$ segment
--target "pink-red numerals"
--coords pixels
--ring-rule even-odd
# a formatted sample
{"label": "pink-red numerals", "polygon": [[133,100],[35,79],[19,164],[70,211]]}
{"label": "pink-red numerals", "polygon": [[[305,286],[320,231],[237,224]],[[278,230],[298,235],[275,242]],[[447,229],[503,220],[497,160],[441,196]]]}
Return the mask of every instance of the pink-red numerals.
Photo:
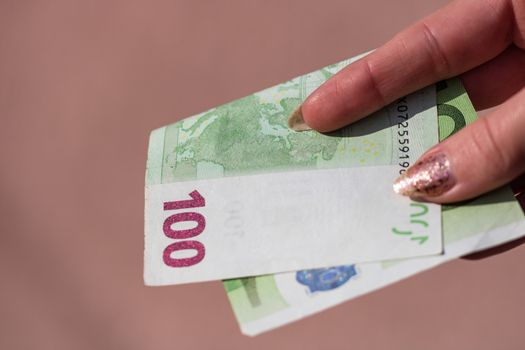
{"label": "pink-red numerals", "polygon": [[[206,224],[205,218],[202,214],[195,212],[179,212],[171,215],[165,219],[163,226],[163,232],[168,237],[177,240],[183,240],[185,241],[177,241],[169,245],[164,249],[163,256],[163,260],[165,264],[171,267],[187,267],[197,264],[202,261],[205,255],[205,248],[203,244],[195,240],[185,240],[200,235],[204,231]],[[164,202],[164,211],[169,211],[193,208],[205,207],[205,200],[196,189],[188,195],[192,198],[188,200],[173,201],[171,202]],[[188,258],[174,258],[170,255],[175,252],[185,250],[195,250],[195,255]],[[175,224],[183,222],[194,222],[195,226],[188,229],[176,229]]]}

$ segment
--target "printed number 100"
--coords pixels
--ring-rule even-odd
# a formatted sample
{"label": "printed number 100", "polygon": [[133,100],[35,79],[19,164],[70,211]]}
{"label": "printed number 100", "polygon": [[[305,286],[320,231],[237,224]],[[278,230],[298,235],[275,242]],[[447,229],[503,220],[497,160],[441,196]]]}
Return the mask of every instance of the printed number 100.
{"label": "printed number 100", "polygon": [[[163,256],[163,260],[166,265],[173,267],[188,267],[199,263],[205,257],[205,248],[203,244],[195,240],[185,240],[196,236],[202,233],[206,225],[204,215],[194,212],[183,212],[181,213],[176,213],[166,218],[163,225],[163,232],[167,237],[178,240],[184,240],[175,242],[169,245],[164,249]],[[205,207],[205,200],[196,189],[188,195],[193,199],[168,202],[164,202],[164,211],[176,210],[201,207]],[[197,254],[192,257],[186,258],[172,258],[171,254],[177,251],[182,251],[185,250],[195,250]],[[192,221],[196,223],[196,226],[190,229],[173,229],[172,225],[178,223]]]}

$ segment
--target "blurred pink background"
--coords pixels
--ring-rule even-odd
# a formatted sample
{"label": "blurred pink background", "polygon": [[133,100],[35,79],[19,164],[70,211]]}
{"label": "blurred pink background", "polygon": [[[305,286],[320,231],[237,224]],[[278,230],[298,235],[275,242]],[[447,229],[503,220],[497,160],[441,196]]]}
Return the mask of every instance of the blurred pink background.
{"label": "blurred pink background", "polygon": [[107,0],[91,1],[65,0],[35,1],[4,0],[0,2],[0,233],[0,349],[343,349],[522,349],[524,342],[525,244],[482,260],[458,260],[304,320],[254,338],[241,335],[220,282],[153,288],[143,286],[143,190],[148,134],[153,129],[378,46],[402,28],[447,3],[443,0],[291,1],[163,1]]}

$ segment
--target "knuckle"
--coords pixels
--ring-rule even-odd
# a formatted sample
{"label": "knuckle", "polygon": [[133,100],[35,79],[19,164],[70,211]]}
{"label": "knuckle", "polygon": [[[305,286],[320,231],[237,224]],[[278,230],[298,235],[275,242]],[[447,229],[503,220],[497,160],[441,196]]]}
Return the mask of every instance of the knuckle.
{"label": "knuckle", "polygon": [[502,144],[498,140],[493,124],[490,118],[484,117],[480,117],[476,123],[476,126],[471,134],[471,139],[476,151],[476,155],[481,159],[478,160],[489,166],[484,167],[484,171],[488,171],[490,176],[497,176],[500,174],[508,172],[511,168],[512,162],[510,158],[502,148]]}
{"label": "knuckle", "polygon": [[344,90],[341,85],[341,82],[338,76],[337,75],[333,82],[334,86],[334,92],[335,96],[343,101],[347,98],[344,93]]}
{"label": "knuckle", "polygon": [[369,84],[371,88],[373,93],[377,99],[383,106],[388,104],[388,100],[382,88],[379,83],[376,73],[376,71],[373,66],[369,59],[364,59],[364,69],[368,78]]}
{"label": "knuckle", "polygon": [[434,64],[435,75],[441,77],[450,75],[452,71],[451,64],[447,54],[443,49],[439,41],[435,35],[430,25],[423,19],[420,23],[420,29],[424,36],[424,46],[427,54],[430,59]]}

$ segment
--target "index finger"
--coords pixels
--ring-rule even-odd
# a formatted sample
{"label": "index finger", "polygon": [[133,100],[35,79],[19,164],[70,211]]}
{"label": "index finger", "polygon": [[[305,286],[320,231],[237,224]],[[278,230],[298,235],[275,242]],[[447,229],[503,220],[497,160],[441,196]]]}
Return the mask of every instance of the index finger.
{"label": "index finger", "polygon": [[337,129],[357,120],[377,110],[398,98],[439,80],[455,76],[479,65],[495,57],[513,41],[519,46],[525,47],[525,2],[508,0],[465,0],[454,2],[430,16],[418,22],[400,33],[384,45],[369,55],[345,68],[312,93],[302,105],[300,111],[305,122],[314,129],[325,132]]}

